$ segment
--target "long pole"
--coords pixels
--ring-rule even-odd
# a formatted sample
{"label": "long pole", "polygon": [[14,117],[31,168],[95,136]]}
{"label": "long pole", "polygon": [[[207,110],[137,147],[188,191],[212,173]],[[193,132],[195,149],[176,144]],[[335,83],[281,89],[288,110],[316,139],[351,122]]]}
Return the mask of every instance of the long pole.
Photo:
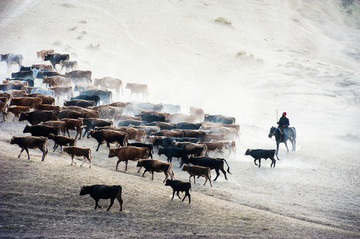
{"label": "long pole", "polygon": [[278,109],[276,109],[276,122],[278,122]]}

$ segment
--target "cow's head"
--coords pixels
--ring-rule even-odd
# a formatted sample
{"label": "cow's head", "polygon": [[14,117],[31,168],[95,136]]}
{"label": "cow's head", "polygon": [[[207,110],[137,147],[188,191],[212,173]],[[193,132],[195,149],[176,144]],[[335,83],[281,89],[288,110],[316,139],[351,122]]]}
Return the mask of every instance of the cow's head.
{"label": "cow's head", "polygon": [[247,149],[247,152],[246,150],[245,155],[250,155],[250,154],[252,150],[251,149]]}
{"label": "cow's head", "polygon": [[84,186],[81,188],[80,195],[85,195],[90,193],[89,190],[90,187],[88,186]]}

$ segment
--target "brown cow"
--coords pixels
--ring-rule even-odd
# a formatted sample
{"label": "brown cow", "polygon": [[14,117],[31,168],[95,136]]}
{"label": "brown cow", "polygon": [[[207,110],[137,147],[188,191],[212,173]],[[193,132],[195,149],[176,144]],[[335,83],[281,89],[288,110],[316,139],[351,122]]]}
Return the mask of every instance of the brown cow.
{"label": "brown cow", "polygon": [[[109,156],[107,157],[113,157],[117,156],[118,160],[116,166],[116,171],[118,168],[118,164],[123,161],[125,161],[125,171],[127,170],[128,160],[131,160],[136,161],[140,159],[145,159],[149,157],[150,152],[148,148],[144,147],[128,146],[123,146],[125,147],[117,148],[111,148],[109,152]],[[138,172],[139,172],[141,168],[140,168]]]}
{"label": "brown cow", "polygon": [[21,155],[24,150],[26,151],[28,156],[28,160],[30,160],[30,157],[28,149],[39,148],[43,153],[42,157],[42,161],[44,161],[45,157],[48,152],[48,148],[47,147],[48,143],[48,139],[45,137],[28,136],[20,137],[15,137],[14,135],[10,142],[10,144],[17,144],[21,149],[20,153],[18,156],[19,159]]}
{"label": "brown cow", "polygon": [[10,100],[11,96],[10,94],[6,92],[1,92],[0,90],[0,97],[2,97],[6,98],[6,102],[4,103],[6,103]]}
{"label": "brown cow", "polygon": [[0,113],[2,116],[3,121],[7,120],[6,119],[6,117],[7,111],[6,113],[7,108],[7,104],[4,102],[0,101]]}
{"label": "brown cow", "polygon": [[42,58],[40,59],[44,60],[46,55],[53,53],[54,53],[54,50],[50,49],[46,50],[48,49],[44,49],[36,52],[37,54],[37,58]]}
{"label": "brown cow", "polygon": [[141,142],[144,140],[145,136],[145,130],[141,129],[135,129],[137,128],[122,126],[124,127],[106,126],[102,127],[95,127],[96,130],[108,129],[118,131],[124,132],[128,133],[128,139],[131,140],[136,140],[137,142]]}
{"label": "brown cow", "polygon": [[81,166],[86,162],[86,158],[88,160],[90,165],[89,168],[91,168],[92,159],[91,150],[90,148],[86,148],[75,146],[65,146],[63,149],[64,152],[71,156],[71,164],[72,166],[74,162],[75,164],[77,163],[73,161],[75,156],[82,157],[84,158],[84,162],[79,166],[83,167]]}
{"label": "brown cow", "polygon": [[53,71],[53,69],[52,65],[42,64],[34,64],[31,66],[37,68],[41,70],[45,70],[51,72]]}
{"label": "brown cow", "polygon": [[10,90],[6,92],[8,93],[12,96],[10,97],[23,97],[27,95],[27,94],[26,90]]}
{"label": "brown cow", "polygon": [[93,84],[95,86],[100,86],[101,88],[110,89],[114,89],[119,95],[120,93],[120,89],[123,93],[122,85],[122,81],[119,79],[111,77],[105,77],[101,78],[95,78]]}
{"label": "brown cow", "polygon": [[10,105],[25,106],[29,106],[30,108],[34,108],[38,105],[43,103],[42,102],[41,98],[35,97],[16,97],[11,99]]}
{"label": "brown cow", "polygon": [[107,145],[107,146],[110,150],[110,143],[118,142],[117,143],[122,146],[127,145],[128,141],[128,134],[125,132],[117,131],[108,129],[98,130],[93,130],[93,129],[89,131],[91,136],[92,137],[97,140],[98,144],[96,151],[98,151],[99,148],[101,144],[105,141]]}
{"label": "brown cow", "polygon": [[165,178],[163,182],[165,182],[168,178],[169,174],[172,180],[174,179],[174,174],[172,170],[171,171],[172,165],[172,164],[168,162],[164,162],[154,159],[140,159],[137,164],[137,167],[141,167],[138,169],[140,170],[142,166],[143,168],[144,166],[145,170],[143,174],[143,177],[145,177],[145,173],[148,171],[152,173],[152,179],[153,181],[154,173],[155,172],[162,172],[165,174]]}
{"label": "brown cow", "polygon": [[26,96],[29,97],[37,97],[42,99],[42,104],[44,104],[53,105],[55,102],[55,98],[50,96],[44,95],[46,94],[38,93],[33,93],[29,95]]}
{"label": "brown cow", "polygon": [[61,109],[66,110],[72,110],[78,112],[78,113],[83,116],[80,117],[84,118],[99,118],[99,114],[96,110],[90,109],[85,108],[77,106],[65,106]]}
{"label": "brown cow", "polygon": [[23,112],[30,112],[30,107],[28,106],[9,106],[7,112],[7,113],[11,113],[15,116],[13,120],[15,119],[15,117],[19,118],[20,114]]}
{"label": "brown cow", "polygon": [[72,80],[71,79],[67,77],[61,76],[57,75],[59,76],[45,76],[43,79],[43,83],[49,85],[49,87],[64,86],[71,86],[72,82]]}
{"label": "brown cow", "polygon": [[174,137],[178,137],[182,138],[184,137],[184,133],[183,131],[173,130],[161,130],[159,131],[154,133],[151,135],[158,136]]}
{"label": "brown cow", "polygon": [[35,109],[36,110],[49,110],[53,111],[60,112],[61,108],[60,106],[54,105],[44,104],[40,104],[36,106]]}
{"label": "brown cow", "polygon": [[85,83],[89,84],[93,83],[91,82],[91,78],[92,72],[87,70],[86,71],[82,70],[76,70],[69,72],[65,73],[66,76],[72,79],[72,80],[75,84],[82,83],[85,79]]}
{"label": "brown cow", "polygon": [[178,142],[174,140],[172,143],[173,146],[185,149],[187,152],[187,154],[197,156],[207,155],[207,147],[205,144],[201,144],[189,142]]}
{"label": "brown cow", "polygon": [[205,177],[205,181],[204,186],[209,179],[209,181],[212,188],[211,177],[211,170],[209,167],[205,167],[196,165],[191,166],[187,164],[184,164],[183,167],[182,171],[186,171],[190,174],[189,181],[191,181],[191,177],[193,177],[194,179],[194,184],[196,183],[195,181],[195,176],[201,177],[199,176],[201,176]]}
{"label": "brown cow", "polygon": [[75,140],[79,134],[79,141],[81,138],[81,134],[83,126],[83,119],[81,118],[76,119],[70,118],[62,118],[61,121],[64,121],[66,126],[66,131],[68,135],[69,138],[70,136],[69,130],[76,130],[77,134],[76,132]]}
{"label": "brown cow", "polygon": [[65,122],[61,120],[56,120],[58,121],[51,121],[41,122],[40,125],[43,125],[53,127],[59,129],[59,131],[63,132],[65,136],[66,128],[66,122]]}
{"label": "brown cow", "polygon": [[229,150],[229,154],[234,151],[235,153],[236,149],[235,142],[233,141],[211,141],[209,142],[204,142],[205,145],[206,143],[209,152],[210,151],[214,151],[217,153],[223,154],[224,153],[224,149],[228,149]]}

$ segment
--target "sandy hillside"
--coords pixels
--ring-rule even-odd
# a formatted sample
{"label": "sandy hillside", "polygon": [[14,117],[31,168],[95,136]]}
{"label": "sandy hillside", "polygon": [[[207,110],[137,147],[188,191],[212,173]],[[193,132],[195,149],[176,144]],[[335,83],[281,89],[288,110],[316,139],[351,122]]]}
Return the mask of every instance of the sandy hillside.
{"label": "sandy hillside", "polygon": [[[116,158],[108,158],[108,149],[103,145],[97,153],[94,139],[82,139],[76,144],[91,148],[94,160],[91,170],[86,163],[81,169],[79,159],[76,166],[70,166],[70,157],[51,150],[53,142],[49,140],[49,153],[43,163],[39,150],[30,150],[31,160],[27,160],[25,151],[19,160],[19,147],[9,144],[11,136],[22,136],[26,122],[13,121],[12,116],[5,122],[0,123],[0,238],[360,238],[359,209],[358,204],[360,180],[359,141],[360,90],[359,51],[360,8],[358,2],[345,9],[339,1],[241,1],[219,1],[215,0],[181,1],[174,0],[134,1],[90,0],[67,1],[43,0],[0,1],[0,53],[14,52],[24,55],[23,65],[45,63],[36,57],[36,50],[53,48],[56,52],[70,54],[70,60],[77,60],[80,69],[93,71],[93,78],[108,76],[120,78],[124,83],[133,82],[149,84],[150,102],[180,104],[183,113],[188,113],[189,106],[201,107],[208,113],[234,116],[241,127],[240,139],[236,140],[238,152],[228,158],[232,173],[227,181],[221,175],[213,187],[202,185],[202,178],[192,185],[192,204],[175,199],[171,201],[171,188],[163,186],[163,174],[156,174],[153,182],[149,174],[142,178],[134,162],[130,162],[128,171],[124,173],[124,163],[119,164],[119,171],[115,171]],[[275,143],[267,137],[268,130],[278,117],[277,109],[288,112],[299,133],[297,152],[287,154],[282,146],[276,168],[271,170],[267,160],[260,169],[254,166],[252,158],[243,154],[247,148],[273,148]],[[109,213],[103,209],[93,210],[94,202],[89,196],[79,196],[81,186],[92,184],[120,184],[123,188],[124,212],[119,212],[117,201]],[[115,95],[114,101],[144,101],[142,97],[131,97],[127,91],[122,95]],[[173,168],[177,179],[187,180],[188,176],[178,168],[179,162],[175,159]],[[5,64],[0,62],[0,80],[10,76]],[[99,203],[105,208],[110,202],[103,200]],[[11,71],[18,71],[17,66],[12,66]]]}

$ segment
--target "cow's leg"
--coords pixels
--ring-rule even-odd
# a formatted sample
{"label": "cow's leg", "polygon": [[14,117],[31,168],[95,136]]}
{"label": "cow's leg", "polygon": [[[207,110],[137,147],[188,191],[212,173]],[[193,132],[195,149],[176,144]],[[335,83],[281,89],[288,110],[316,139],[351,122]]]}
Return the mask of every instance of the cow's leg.
{"label": "cow's leg", "polygon": [[47,149],[43,150],[45,149],[42,150],[43,154],[42,156],[42,160],[43,162],[47,154]]}
{"label": "cow's leg", "polygon": [[171,199],[172,200],[173,200],[175,193],[175,189],[173,189],[173,195]]}
{"label": "cow's leg", "polygon": [[179,195],[180,191],[177,191],[177,195],[179,198],[180,200],[181,198]]}
{"label": "cow's leg", "polygon": [[86,161],[86,157],[84,155],[83,157],[84,161],[83,162],[80,166],[81,168],[83,165]]}
{"label": "cow's leg", "polygon": [[154,177],[154,171],[152,171],[152,181]]}
{"label": "cow's leg", "polygon": [[97,207],[102,208],[99,204],[98,206],[98,203],[99,199],[97,199],[99,198],[95,199],[95,206],[94,211]]}
{"label": "cow's leg", "polygon": [[254,159],[254,163],[257,167],[259,165],[256,163],[257,159]]}
{"label": "cow's leg", "polygon": [[222,165],[220,168],[220,169],[224,175],[225,179],[228,180],[227,177],[226,172],[223,167]]}
{"label": "cow's leg", "polygon": [[22,152],[26,149],[22,148],[19,155],[18,156],[19,159],[20,157],[22,153]]}
{"label": "cow's leg", "polygon": [[259,160],[259,164],[258,166],[260,169],[261,165],[261,158],[257,159]]}
{"label": "cow's leg", "polygon": [[165,178],[163,182],[164,183],[167,179],[169,175],[168,174],[165,170],[164,172],[165,176]]}
{"label": "cow's leg", "polygon": [[147,169],[145,169],[142,176],[144,177],[146,176],[144,176],[147,171]]}
{"label": "cow's leg", "polygon": [[[53,152],[55,152],[55,151],[59,145],[55,143],[53,148]],[[62,147],[61,148],[62,150]]]}
{"label": "cow's leg", "polygon": [[186,192],[185,190],[185,195],[182,201],[184,201],[187,196],[189,199],[189,205],[191,201],[190,195],[188,189]]}
{"label": "cow's leg", "polygon": [[118,164],[120,163],[120,159],[118,159],[116,166],[116,170],[118,170]]}
{"label": "cow's leg", "polygon": [[98,151],[101,144],[102,143],[98,143],[98,147],[97,147],[96,151]]}
{"label": "cow's leg", "polygon": [[66,129],[66,131],[68,135],[69,138],[70,136],[69,129]]}
{"label": "cow's leg", "polygon": [[123,201],[121,197],[121,192],[119,189],[119,191],[116,197],[117,197],[118,202],[119,200],[120,207],[120,211],[122,211]]}
{"label": "cow's leg", "polygon": [[219,169],[217,167],[215,170],[217,175],[216,176],[214,180],[212,181],[216,181],[216,180],[220,174],[219,171]]}
{"label": "cow's leg", "polygon": [[127,159],[125,162],[125,171],[127,171],[128,161]]}
{"label": "cow's leg", "polygon": [[107,210],[108,212],[112,206],[114,202],[114,199],[116,198],[111,198],[110,200],[110,204]]}
{"label": "cow's leg", "polygon": [[270,158],[272,162],[270,166],[271,167],[275,168],[276,162],[277,161],[273,158]]}
{"label": "cow's leg", "polygon": [[30,157],[29,152],[27,148],[25,148],[25,150],[28,156],[28,160],[30,160]]}

